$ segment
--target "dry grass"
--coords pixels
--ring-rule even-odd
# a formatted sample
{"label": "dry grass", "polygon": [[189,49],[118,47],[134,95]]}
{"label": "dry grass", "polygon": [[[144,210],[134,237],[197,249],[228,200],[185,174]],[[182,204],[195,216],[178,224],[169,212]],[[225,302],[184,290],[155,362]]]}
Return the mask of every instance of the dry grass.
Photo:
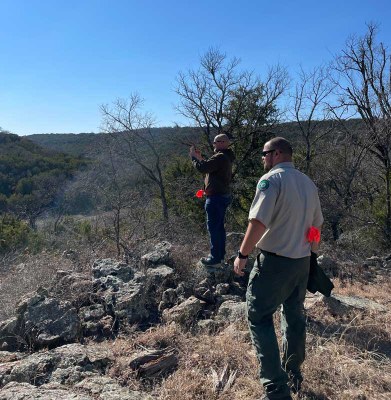
{"label": "dry grass", "polygon": [[[226,400],[231,399],[245,400],[256,394],[260,395],[262,390],[257,378],[257,362],[251,344],[243,339],[247,337],[239,332],[245,327],[238,327],[239,331],[237,335],[232,328],[215,335],[208,335],[204,334],[194,335],[183,331],[175,325],[161,325],[139,334],[131,339],[117,340],[113,345],[112,351],[118,355],[117,361],[110,371],[111,375],[133,388],[144,389],[148,388],[155,397],[162,400],[175,399],[222,399]],[[131,354],[140,349],[155,348],[173,347],[178,351],[179,363],[177,370],[170,375],[158,381],[152,382],[139,382],[127,366],[127,360]],[[237,377],[232,388],[227,390],[223,393],[218,393],[214,390],[212,369],[220,374],[227,365],[230,372],[237,371]]]}
{"label": "dry grass", "polygon": [[[263,391],[258,379],[258,366],[254,350],[246,335],[247,327],[234,324],[227,329],[211,334],[187,332],[174,325],[159,325],[140,333],[136,327],[114,341],[107,341],[97,346],[108,347],[115,356],[115,361],[108,374],[133,390],[149,391],[158,400],[254,400],[260,397]],[[391,313],[388,309],[390,304],[391,283],[387,275],[378,275],[375,279],[366,281],[360,274],[366,271],[352,270],[347,271],[351,279],[334,279],[336,294],[364,297],[388,307],[386,312],[353,310],[343,316],[334,316],[321,301],[308,310],[307,356],[303,368],[304,381],[302,393],[293,399],[315,400],[391,400]],[[77,249],[79,257],[76,262],[56,254],[25,255],[16,262],[9,263],[0,278],[0,320],[12,314],[16,303],[24,293],[33,291],[39,286],[51,286],[57,269],[88,270],[94,258],[110,254],[114,250],[104,246],[101,250],[91,253]],[[129,367],[129,360],[134,353],[143,349],[160,349],[170,347],[176,350],[179,362],[175,371],[158,379],[141,381]],[[175,268],[179,275],[188,282],[199,278],[193,262],[204,254],[200,249],[207,251],[207,238],[189,234],[182,238],[180,246],[176,243],[172,251]],[[215,390],[214,375],[219,375],[226,367],[237,376],[232,385],[225,390]],[[143,242],[137,250],[141,255],[143,246],[150,248],[158,241]],[[67,243],[67,247],[74,248],[75,243]],[[277,315],[276,326],[278,331],[279,319]],[[171,230],[172,238],[178,233]]]}
{"label": "dry grass", "polygon": [[26,255],[18,258],[17,262],[8,265],[5,273],[0,274],[0,321],[13,315],[15,311],[15,306],[24,295],[34,291],[39,287],[48,287],[54,283],[57,270],[69,270],[73,268],[72,262],[58,255],[43,252],[38,255]]}
{"label": "dry grass", "polygon": [[[213,335],[199,334],[190,334],[173,325],[161,325],[126,338],[119,339],[110,345],[117,356],[117,360],[110,371],[111,375],[132,388],[149,391],[158,400],[211,400],[256,400],[264,393],[258,379],[258,366],[254,351],[244,332],[248,327],[234,324]],[[324,303],[320,302],[308,311],[307,357],[303,367],[304,382],[300,396],[294,395],[293,399],[316,400],[387,400],[391,398],[391,381],[390,312],[354,311],[346,315],[337,317],[331,315]],[[140,381],[128,367],[127,360],[137,350],[145,348],[156,348],[174,347],[179,355],[179,365],[175,371],[159,380],[149,381]],[[341,288],[337,281],[336,293],[348,295],[363,295],[384,304],[388,303],[387,285],[350,286]],[[230,372],[236,372],[236,378],[232,386],[225,391],[214,390],[213,369],[219,375],[227,365]],[[279,319],[277,315],[275,323],[278,332]]]}

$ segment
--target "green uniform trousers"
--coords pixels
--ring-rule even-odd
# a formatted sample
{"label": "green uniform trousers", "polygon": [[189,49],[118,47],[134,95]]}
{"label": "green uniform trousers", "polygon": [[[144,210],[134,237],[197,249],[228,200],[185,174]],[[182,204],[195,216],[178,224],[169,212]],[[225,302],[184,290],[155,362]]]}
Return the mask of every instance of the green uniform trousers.
{"label": "green uniform trousers", "polygon": [[[258,256],[250,275],[246,296],[247,302],[247,314],[250,331],[260,365],[260,379],[269,398],[276,399],[289,395],[288,378],[288,373],[301,377],[300,367],[305,357],[306,322],[303,304],[305,297],[310,265],[310,256],[298,259],[293,259],[262,251]],[[273,315],[281,304],[281,327],[283,338],[283,356],[281,360],[273,322]]]}

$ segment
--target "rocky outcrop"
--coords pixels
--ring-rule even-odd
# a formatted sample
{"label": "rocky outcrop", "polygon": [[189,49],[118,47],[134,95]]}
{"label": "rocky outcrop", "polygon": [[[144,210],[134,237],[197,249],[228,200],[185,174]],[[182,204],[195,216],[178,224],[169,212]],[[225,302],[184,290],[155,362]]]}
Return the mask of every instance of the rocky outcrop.
{"label": "rocky outcrop", "polygon": [[[98,339],[113,337],[125,325],[160,322],[180,324],[183,329],[194,329],[200,332],[229,335],[242,341],[249,341],[248,331],[241,331],[241,326],[234,323],[246,321],[245,293],[246,279],[233,276],[232,265],[226,264],[210,268],[194,264],[195,277],[187,282],[178,282],[171,256],[171,244],[163,241],[153,250],[131,264],[110,259],[95,260],[90,274],[68,271],[58,271],[55,285],[49,289],[40,289],[22,299],[19,303],[14,317],[0,323],[0,350],[40,350],[32,354],[0,351],[0,400],[60,399],[69,400],[150,400],[150,396],[119,385],[116,380],[105,375],[115,376],[114,355],[105,347],[78,343],[85,335]],[[146,379],[161,378],[175,370],[180,359],[175,348],[134,350],[137,354],[127,355],[125,365],[134,377]],[[324,301],[331,314],[344,315],[351,310],[384,311],[384,306],[365,299],[334,294],[327,299],[317,295],[306,299],[306,309]],[[391,262],[391,256],[385,257],[372,257],[366,260],[363,267],[370,271],[385,270]],[[341,265],[326,256],[319,256],[318,262],[328,274],[340,276]],[[233,242],[242,238],[236,235],[231,238]],[[253,261],[248,262],[250,268]]]}
{"label": "rocky outcrop", "polygon": [[13,382],[9,383],[0,390],[0,400],[81,400],[152,400],[151,396],[122,387],[111,378],[103,377],[97,377],[95,378],[88,378],[78,384],[72,388],[68,386],[59,384],[46,384],[39,387],[30,384]]}
{"label": "rocky outcrop", "polygon": [[44,346],[51,347],[64,343],[74,342],[80,337],[81,331],[81,326],[79,317],[75,308],[68,301],[60,301],[55,298],[51,298],[46,290],[42,289],[38,289],[35,293],[24,297],[18,304],[15,317],[0,324],[0,341],[2,349],[6,349],[13,350],[19,347],[39,348]]}
{"label": "rocky outcrop", "polygon": [[246,317],[246,303],[239,300],[241,299],[236,299],[240,301],[227,300],[223,302],[219,308],[216,317],[217,320],[226,322],[230,322],[245,321]]}
{"label": "rocky outcrop", "polygon": [[123,320],[129,323],[141,322],[150,318],[158,313],[159,295],[161,296],[166,284],[174,278],[174,270],[167,266],[161,265],[141,271],[133,272],[128,265],[117,264],[111,267],[108,260],[103,260],[94,263],[94,275],[98,277],[94,282],[94,288],[101,299],[106,310],[109,310],[113,317],[118,320]]}
{"label": "rocky outcrop", "polygon": [[150,252],[141,257],[141,259],[144,263],[147,266],[151,266],[163,264],[169,264],[170,262],[170,254],[172,246],[169,242],[164,241],[156,245],[153,251]]}
{"label": "rocky outcrop", "polygon": [[193,296],[192,296],[186,300],[173,308],[167,309],[163,311],[163,320],[168,323],[175,322],[181,325],[192,325],[198,318],[205,304],[206,303],[202,301]]}
{"label": "rocky outcrop", "polygon": [[92,346],[88,347],[80,344],[68,344],[46,352],[39,352],[27,355],[18,360],[2,364],[2,369],[0,369],[0,386],[12,382],[29,383],[38,386],[51,382],[66,384],[73,384],[89,376],[97,374],[100,375],[104,373],[112,358],[111,354],[106,351],[102,351]]}

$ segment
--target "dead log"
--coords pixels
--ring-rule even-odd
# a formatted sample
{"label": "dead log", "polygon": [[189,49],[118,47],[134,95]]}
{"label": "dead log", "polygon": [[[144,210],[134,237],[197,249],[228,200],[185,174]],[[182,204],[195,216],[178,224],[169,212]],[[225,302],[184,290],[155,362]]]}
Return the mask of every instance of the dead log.
{"label": "dead log", "polygon": [[149,378],[155,378],[161,376],[165,376],[174,369],[175,369],[178,364],[178,358],[175,349],[171,348],[155,350],[149,350],[142,353],[135,355],[129,362],[129,367],[136,371],[138,377]]}

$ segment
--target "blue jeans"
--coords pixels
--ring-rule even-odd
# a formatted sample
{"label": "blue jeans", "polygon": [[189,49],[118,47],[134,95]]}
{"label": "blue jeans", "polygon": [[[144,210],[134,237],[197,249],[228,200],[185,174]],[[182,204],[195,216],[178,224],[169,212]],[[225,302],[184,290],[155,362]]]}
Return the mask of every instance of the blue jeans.
{"label": "blue jeans", "polygon": [[207,227],[210,238],[210,253],[213,259],[219,262],[224,259],[225,253],[226,234],[224,224],[226,210],[232,200],[231,195],[214,195],[206,197],[205,208],[207,219]]}

